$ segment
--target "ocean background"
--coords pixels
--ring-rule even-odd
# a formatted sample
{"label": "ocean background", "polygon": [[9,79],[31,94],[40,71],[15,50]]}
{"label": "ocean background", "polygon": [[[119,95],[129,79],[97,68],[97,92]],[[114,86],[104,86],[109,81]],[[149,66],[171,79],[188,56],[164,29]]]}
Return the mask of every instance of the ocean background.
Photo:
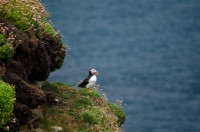
{"label": "ocean background", "polygon": [[69,56],[66,56],[64,63],[61,69],[52,72],[48,80],[52,82],[57,81],[73,85],[88,76],[89,69],[93,67],[97,69],[99,73],[97,82],[107,95],[109,101],[114,102],[117,100],[123,100],[126,105],[125,111],[127,116],[126,122],[122,128],[126,132],[200,132],[200,0],[83,0],[41,0],[51,15],[51,19],[55,29],[65,36],[64,41],[66,40],[71,49],[67,50]]}

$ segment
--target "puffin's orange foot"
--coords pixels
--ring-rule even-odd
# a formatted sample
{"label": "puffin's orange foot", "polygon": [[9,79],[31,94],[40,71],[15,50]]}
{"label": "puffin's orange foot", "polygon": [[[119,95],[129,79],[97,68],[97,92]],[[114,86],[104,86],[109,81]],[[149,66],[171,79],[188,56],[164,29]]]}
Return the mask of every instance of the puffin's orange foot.
{"label": "puffin's orange foot", "polygon": [[88,88],[88,92],[93,92],[93,91]]}

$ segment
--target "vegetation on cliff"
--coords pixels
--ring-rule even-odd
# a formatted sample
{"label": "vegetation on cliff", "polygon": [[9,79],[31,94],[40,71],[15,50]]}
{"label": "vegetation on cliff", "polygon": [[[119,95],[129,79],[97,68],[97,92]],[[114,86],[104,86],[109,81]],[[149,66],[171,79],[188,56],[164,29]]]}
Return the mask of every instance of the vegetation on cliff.
{"label": "vegetation on cliff", "polygon": [[[47,13],[44,8],[38,0],[0,0],[0,77],[3,81],[15,86],[15,92],[16,100],[14,106],[14,111],[11,119],[16,121],[12,122],[6,124],[1,122],[0,131],[3,131],[1,127],[8,127],[10,131],[18,132],[21,126],[25,125],[31,120],[32,116],[32,109],[36,108],[40,105],[48,103],[48,94],[34,86],[32,83],[36,81],[43,81],[47,79],[51,71],[60,68],[64,60],[66,54],[66,50],[61,40],[61,36],[56,32],[51,25],[47,23]],[[0,104],[1,106],[4,104]],[[7,120],[3,120],[7,122]]]}
{"label": "vegetation on cliff", "polygon": [[0,17],[13,22],[14,24],[20,31],[25,32],[30,31],[28,30],[33,30],[38,33],[41,32],[43,26],[47,20],[47,13],[44,7],[38,0],[1,0],[0,3]]}
{"label": "vegetation on cliff", "polygon": [[121,106],[114,103],[107,102],[105,96],[101,94],[97,87],[94,91],[89,93],[87,89],[77,89],[70,85],[65,84],[56,82],[56,83],[45,82],[42,87],[43,90],[54,93],[53,94],[56,98],[57,103],[50,105],[44,105],[41,107],[43,115],[34,125],[35,128],[40,128],[46,131],[51,131],[53,126],[61,126],[63,129],[63,131],[85,131],[83,132],[92,131],[106,131],[110,132],[114,131],[118,131],[118,132],[122,131],[120,127],[125,121],[125,114]]}
{"label": "vegetation on cliff", "polygon": [[[37,0],[0,0],[0,18],[12,22],[17,29],[22,32],[24,32],[30,34],[30,32],[34,33],[40,40],[45,33],[45,32],[50,34],[51,36],[55,37],[55,36],[59,38],[59,40],[61,40],[61,36],[53,29],[52,25],[47,22],[48,13],[46,11],[44,6]],[[17,37],[14,32],[14,29],[9,29],[4,23],[0,23],[0,59],[9,60],[14,56],[15,49],[16,49],[18,45],[22,43],[22,39],[16,39]],[[65,48],[64,45],[63,48]]]}
{"label": "vegetation on cliff", "polygon": [[0,59],[8,60],[12,59],[12,58],[14,55],[14,48],[13,44],[15,39],[15,35],[14,37],[13,32],[8,33],[10,32],[8,32],[8,27],[6,26],[2,23],[0,23]]}
{"label": "vegetation on cliff", "polygon": [[15,92],[14,87],[9,85],[9,84],[6,83],[1,80],[0,81],[0,129],[8,130],[8,129],[5,125],[11,121],[11,117],[13,114],[15,99]]}

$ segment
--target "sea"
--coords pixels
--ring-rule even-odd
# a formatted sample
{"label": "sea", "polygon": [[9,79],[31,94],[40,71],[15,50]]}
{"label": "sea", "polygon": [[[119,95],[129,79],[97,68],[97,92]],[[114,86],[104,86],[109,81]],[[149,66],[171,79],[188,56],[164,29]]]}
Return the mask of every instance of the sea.
{"label": "sea", "polygon": [[50,18],[55,30],[60,32],[64,37],[63,41],[67,48],[67,55],[61,68],[51,73],[48,80],[52,82],[58,81],[75,86],[77,82],[86,78],[90,68],[94,68],[98,70],[97,83],[106,95],[110,102],[116,102],[116,100],[123,100],[122,105],[126,113],[126,120],[122,128],[126,132],[200,132],[200,0],[42,0],[43,4],[50,13]]}

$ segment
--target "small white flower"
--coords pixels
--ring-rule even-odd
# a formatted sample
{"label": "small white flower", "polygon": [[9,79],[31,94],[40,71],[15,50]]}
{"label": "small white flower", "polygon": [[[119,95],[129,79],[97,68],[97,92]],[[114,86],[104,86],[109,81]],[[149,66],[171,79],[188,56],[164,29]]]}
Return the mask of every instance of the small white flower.
{"label": "small white flower", "polygon": [[16,119],[14,117],[13,122],[14,123],[16,123]]}
{"label": "small white flower", "polygon": [[60,101],[56,98],[55,101],[58,102]]}
{"label": "small white flower", "polygon": [[9,131],[9,126],[7,126],[7,130]]}

